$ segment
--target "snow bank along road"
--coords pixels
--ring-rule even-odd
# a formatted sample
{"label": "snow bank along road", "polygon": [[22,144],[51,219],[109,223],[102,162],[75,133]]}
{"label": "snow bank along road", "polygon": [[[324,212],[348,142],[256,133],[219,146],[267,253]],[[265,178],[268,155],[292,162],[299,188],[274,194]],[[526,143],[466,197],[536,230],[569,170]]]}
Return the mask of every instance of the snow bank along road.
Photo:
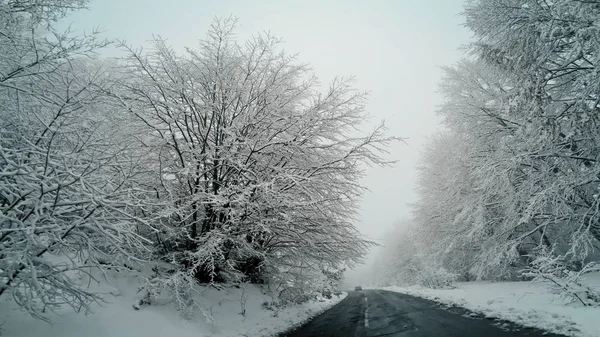
{"label": "snow bank along road", "polygon": [[407,337],[540,337],[556,337],[561,336],[518,326],[505,322],[501,322],[482,318],[466,310],[458,308],[444,308],[435,302],[403,294],[381,290],[367,290],[356,292],[351,292],[348,297],[321,315],[313,319],[295,330],[281,334],[280,337],[307,337],[312,336],[365,337],[383,336],[390,337],[396,336]]}

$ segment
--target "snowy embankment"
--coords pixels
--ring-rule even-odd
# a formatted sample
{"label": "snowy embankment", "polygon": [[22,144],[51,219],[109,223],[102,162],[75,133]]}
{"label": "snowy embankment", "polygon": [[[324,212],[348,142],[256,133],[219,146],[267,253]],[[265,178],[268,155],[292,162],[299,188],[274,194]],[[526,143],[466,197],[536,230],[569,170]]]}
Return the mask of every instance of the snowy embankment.
{"label": "snowy embankment", "polygon": [[[484,315],[484,316],[514,322],[529,327],[533,327],[556,333],[580,337],[600,337],[600,307],[584,307],[570,302],[560,295],[554,294],[549,286],[545,284],[525,282],[469,282],[467,283],[458,283],[455,289],[432,289],[414,286],[406,287],[386,287],[381,289],[409,294],[436,301],[448,305],[459,306]],[[600,289],[600,273],[588,278],[591,286]]]}
{"label": "snowy embankment", "polygon": [[107,294],[105,298],[107,302],[101,305],[94,305],[90,314],[76,313],[66,308],[48,317],[52,320],[51,324],[33,318],[16,308],[14,304],[6,298],[0,300],[0,336],[5,337],[25,336],[30,337],[106,337],[154,337],[175,336],[179,337],[232,336],[271,336],[295,326],[324,311],[344,298],[347,294],[329,299],[322,298],[299,305],[290,305],[283,308],[266,308],[265,302],[272,303],[274,299],[261,287],[253,285],[245,285],[239,288],[229,287],[219,290],[212,288],[199,289],[202,294],[200,298],[205,314],[198,313],[193,320],[183,320],[172,304],[144,305],[138,310],[134,310],[133,305],[141,297],[138,291],[140,279],[130,276],[113,278],[110,286],[105,284],[97,288]]}

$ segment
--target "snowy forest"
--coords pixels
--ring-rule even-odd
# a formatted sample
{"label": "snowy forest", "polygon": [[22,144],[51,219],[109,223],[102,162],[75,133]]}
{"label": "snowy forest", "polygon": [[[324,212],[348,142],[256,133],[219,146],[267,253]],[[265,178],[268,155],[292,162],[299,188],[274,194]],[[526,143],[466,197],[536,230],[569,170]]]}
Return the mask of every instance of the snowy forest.
{"label": "snowy forest", "polygon": [[600,1],[475,0],[467,2],[464,14],[467,26],[473,34],[472,42],[467,45],[465,58],[456,65],[445,67],[440,89],[445,101],[439,108],[443,129],[431,138],[422,155],[417,189],[418,199],[412,206],[414,217],[402,221],[388,238],[385,249],[374,269],[380,284],[420,284],[430,287],[443,287],[455,281],[488,280],[543,280],[551,282],[556,288],[584,305],[599,304],[600,295],[591,289],[582,289],[581,277],[585,274],[599,270],[600,226],[600,127],[600,79],[597,68],[600,61]]}
{"label": "snowy forest", "polygon": [[[168,296],[184,316],[200,309],[198,285],[266,284],[284,300],[300,302],[317,293],[329,296],[338,291],[345,271],[361,263],[376,244],[356,228],[361,199],[369,188],[362,183],[366,167],[389,167],[395,164],[388,148],[401,139],[387,134],[384,122],[373,121],[365,109],[369,94],[356,86],[352,77],[337,77],[330,83],[321,83],[309,64],[284,51],[281,38],[262,32],[245,41],[238,38],[236,18],[217,18],[196,44],[178,52],[157,35],[147,48],[94,31],[85,34],[57,28],[60,19],[88,6],[88,0],[0,0],[0,300],[8,299],[35,318],[48,319],[50,311],[67,306],[79,312],[104,299],[88,285],[115,271],[135,272],[143,277],[140,305]],[[581,282],[585,274],[600,271],[600,38],[600,0],[467,0],[463,15],[473,36],[460,63],[445,66],[440,89],[445,99],[438,112],[443,128],[431,138],[421,157],[416,202],[411,205],[413,217],[401,221],[389,236],[370,271],[378,286],[419,284],[430,288],[448,287],[457,281],[544,280],[583,306],[600,305],[600,293]],[[116,50],[117,57],[101,56],[106,49]]]}
{"label": "snowy forest", "polygon": [[[81,273],[97,279],[98,271],[151,269],[143,289],[149,302],[155,295],[168,293],[185,312],[195,307],[195,284],[243,283],[270,284],[283,296],[295,297],[315,291],[335,291],[344,270],[360,261],[372,243],[361,236],[353,224],[358,201],[365,188],[359,182],[365,165],[388,166],[385,147],[395,139],[384,135],[384,124],[375,126],[369,134],[358,131],[368,117],[364,111],[365,93],[353,87],[353,78],[338,78],[328,85],[321,85],[308,66],[282,51],[279,39],[268,34],[258,34],[248,41],[236,41],[236,19],[216,19],[204,38],[181,54],[157,37],[146,50],[119,40],[104,40],[96,31],[85,35],[55,30],[55,22],[72,11],[85,8],[87,0],[1,0],[0,11],[0,296],[11,298],[31,315],[42,317],[56,307],[68,305],[79,311],[100,297],[76,280]],[[116,48],[121,56],[111,59],[98,56],[102,48]]]}

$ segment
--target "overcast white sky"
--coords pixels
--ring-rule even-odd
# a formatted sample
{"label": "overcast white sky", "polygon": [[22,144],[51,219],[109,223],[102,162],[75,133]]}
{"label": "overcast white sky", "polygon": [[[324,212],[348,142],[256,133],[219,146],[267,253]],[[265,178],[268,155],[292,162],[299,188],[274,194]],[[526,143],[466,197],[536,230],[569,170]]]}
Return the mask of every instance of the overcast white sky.
{"label": "overcast white sky", "polygon": [[356,1],[332,0],[326,1],[306,0],[302,1],[268,0],[225,1],[185,0],[91,0],[90,10],[77,13],[65,19],[75,30],[89,30],[95,27],[103,28],[107,37],[123,38],[134,46],[144,44],[154,33],[166,38],[176,49],[195,45],[198,39],[203,38],[214,17],[234,15],[239,18],[239,35],[241,39],[255,32],[267,30],[284,39],[286,52],[299,53],[300,61],[310,63],[324,84],[337,75],[356,75],[358,88],[371,91],[368,109],[375,125],[384,118],[391,135],[409,138],[407,145],[397,144],[392,148],[390,158],[400,160],[393,169],[370,169],[364,182],[371,191],[365,197],[361,207],[359,229],[369,237],[378,240],[388,231],[396,219],[409,216],[411,210],[405,205],[416,198],[413,190],[418,156],[426,137],[436,131],[438,122],[434,112],[440,100],[436,87],[441,75],[439,66],[453,64],[462,56],[459,47],[467,42],[469,34],[461,25],[462,0],[370,0]]}

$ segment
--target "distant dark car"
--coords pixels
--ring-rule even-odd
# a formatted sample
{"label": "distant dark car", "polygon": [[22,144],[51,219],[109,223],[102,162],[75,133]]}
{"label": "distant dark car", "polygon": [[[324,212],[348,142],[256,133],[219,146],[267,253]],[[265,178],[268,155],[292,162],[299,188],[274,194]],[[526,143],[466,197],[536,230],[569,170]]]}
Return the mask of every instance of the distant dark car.
{"label": "distant dark car", "polygon": [[356,286],[355,289],[355,291],[362,291],[363,290],[361,286]]}

